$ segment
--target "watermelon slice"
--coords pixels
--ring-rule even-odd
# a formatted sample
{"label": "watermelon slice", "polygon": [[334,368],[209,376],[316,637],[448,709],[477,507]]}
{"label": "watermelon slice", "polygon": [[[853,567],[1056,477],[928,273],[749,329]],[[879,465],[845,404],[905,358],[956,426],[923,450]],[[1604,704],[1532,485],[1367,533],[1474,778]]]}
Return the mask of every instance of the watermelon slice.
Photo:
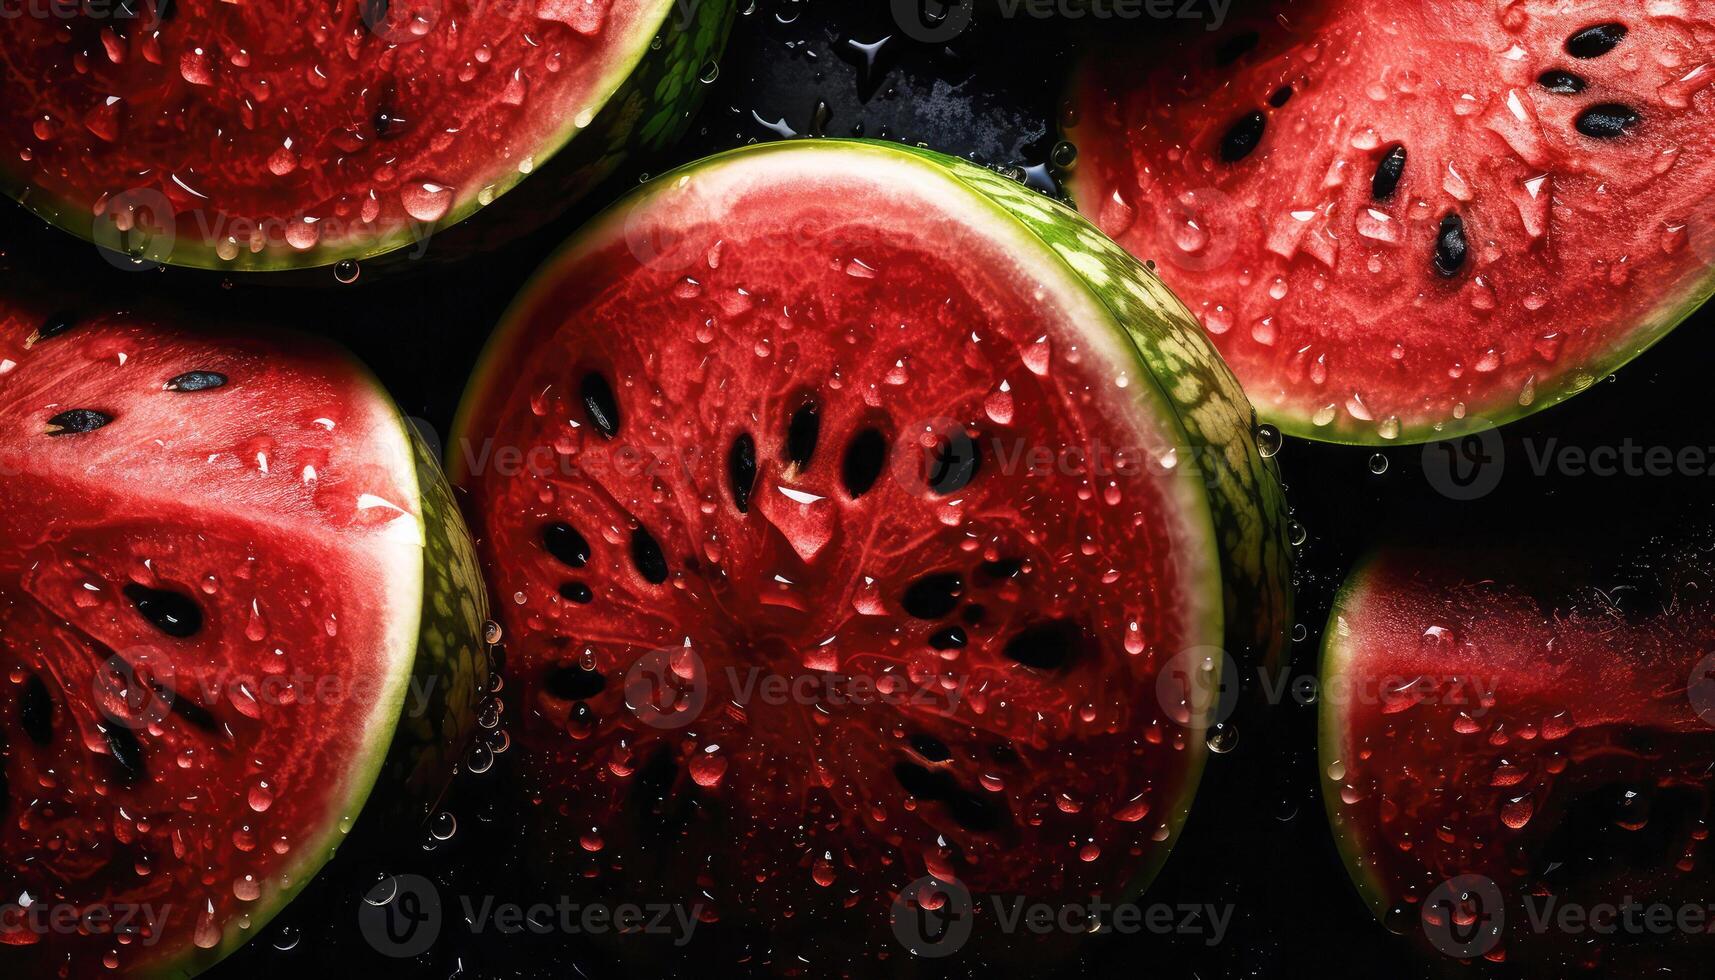
{"label": "watermelon slice", "polygon": [[170,326],[142,314],[72,315],[9,299],[0,310],[0,778],[0,864],[6,880],[0,932],[10,976],[188,976],[206,968],[256,934],[327,862],[379,784],[396,819],[424,816],[463,752],[487,678],[486,608],[469,539],[441,472],[373,378],[346,355],[297,336],[222,335]]}
{"label": "watermelon slice", "polygon": [[1705,4],[1529,0],[1373,3],[1362,0],[1288,0],[1220,34],[1141,52],[1137,44],[1091,57],[1075,86],[1077,159],[1071,188],[1082,209],[1133,253],[1150,261],[1193,310],[1265,419],[1298,436],[1360,444],[1423,441],[1503,423],[1578,394],[1657,341],[1715,291],[1715,87],[1715,9]]}
{"label": "watermelon slice", "polygon": [[52,223],[137,259],[222,270],[269,270],[323,266],[407,249],[416,258],[429,246],[429,237],[487,207],[536,170],[533,191],[471,230],[436,243],[436,257],[452,256],[541,223],[615,169],[630,151],[662,149],[680,135],[703,85],[696,79],[722,47],[733,14],[731,0],[528,0],[512,4],[460,0],[300,0],[237,4],[224,0],[119,0],[111,4],[59,4],[56,16],[10,17],[0,41],[0,75],[9,94],[0,107],[0,188]]}
{"label": "watermelon slice", "polygon": [[1613,909],[1628,901],[1670,909],[1674,924],[1682,907],[1706,908],[1715,880],[1707,832],[1715,757],[1715,621],[1708,552],[1651,563],[1603,591],[1545,587],[1517,574],[1520,562],[1473,560],[1469,569],[1451,568],[1444,555],[1386,554],[1355,571],[1337,600],[1325,639],[1320,750],[1328,812],[1353,879],[1378,918],[1448,957],[1531,963],[1537,976],[1567,976],[1576,968],[1602,968],[1611,976],[1650,976],[1671,964],[1707,963],[1712,936],[1706,931],[1621,924],[1615,933],[1560,927],[1565,910]]}
{"label": "watermelon slice", "polygon": [[[1250,408],[1181,305],[1143,268],[1063,206],[983,168],[890,144],[821,140],[747,147],[658,178],[579,235],[524,292],[488,349],[462,407],[451,467],[468,500],[516,675],[525,778],[562,884],[607,901],[671,902],[700,914],[699,962],[770,962],[781,968],[909,958],[889,911],[937,909],[959,888],[983,909],[968,954],[1045,938],[1000,935],[988,898],[1116,899],[1145,885],[1177,837],[1204,762],[1208,701],[1197,675],[1278,649],[1287,597],[1281,501],[1272,466],[1258,453]],[[674,945],[657,934],[640,942],[663,953]]]}

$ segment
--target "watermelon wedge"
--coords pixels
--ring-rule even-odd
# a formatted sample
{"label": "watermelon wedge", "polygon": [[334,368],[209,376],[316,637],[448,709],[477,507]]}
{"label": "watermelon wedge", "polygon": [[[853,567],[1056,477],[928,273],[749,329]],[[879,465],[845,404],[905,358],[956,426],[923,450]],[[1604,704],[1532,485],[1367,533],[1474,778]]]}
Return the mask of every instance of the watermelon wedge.
{"label": "watermelon wedge", "polygon": [[468,536],[438,467],[374,379],[346,355],[302,337],[204,332],[138,313],[68,313],[14,298],[0,306],[0,792],[0,865],[8,882],[0,912],[0,955],[10,976],[192,976],[253,937],[328,861],[376,788],[392,820],[422,819],[461,759],[489,673],[482,632],[487,610]]}
{"label": "watermelon wedge", "polygon": [[1707,961],[1713,938],[1706,927],[1685,928],[1682,909],[1706,909],[1715,879],[1707,836],[1715,752],[1715,614],[1708,591],[1712,569],[1705,549],[1641,563],[1601,590],[1545,581],[1540,557],[1451,561],[1445,554],[1385,553],[1354,571],[1337,600],[1325,638],[1320,753],[1328,813],[1352,878],[1378,918],[1438,957],[1517,963],[1539,976],[1678,974]]}
{"label": "watermelon wedge", "polygon": [[[941,908],[961,888],[981,908],[966,963],[1030,957],[1070,938],[1001,934],[988,900],[1119,900],[1146,885],[1179,834],[1203,765],[1210,704],[1197,677],[1277,651],[1287,604],[1282,498],[1237,386],[1166,288],[1068,209],[995,173],[941,155],[882,143],[823,140],[750,146],[657,178],[578,235],[538,276],[506,317],[467,392],[451,451],[509,643],[526,789],[542,824],[539,851],[560,887],[607,902],[669,902],[698,914],[697,964],[868,972],[924,953],[899,933],[901,918]],[[639,958],[673,952],[672,936],[633,937]]]}
{"label": "watermelon wedge", "polygon": [[1291,0],[1264,5],[1220,34],[1177,42],[1114,47],[1088,59],[1074,88],[1076,161],[1071,187],[1082,211],[1159,273],[1197,315],[1265,419],[1296,436],[1356,444],[1426,441],[1507,422],[1578,394],[1657,341],[1715,292],[1715,44],[1715,11],[1706,4],[1528,0],[1496,2]]}
{"label": "watermelon wedge", "polygon": [[[462,0],[290,0],[239,5],[224,0],[120,0],[111,4],[32,5],[53,15],[9,17],[0,42],[0,76],[10,94],[0,107],[0,188],[55,225],[138,260],[225,270],[274,270],[332,265],[408,249],[414,259],[429,249],[429,238],[495,204],[481,225],[437,242],[435,256],[452,257],[541,224],[616,168],[629,153],[662,149],[681,134],[703,86],[698,79],[723,46],[734,9],[730,0],[531,0],[514,4]],[[530,194],[505,206],[496,203],[533,172]]]}

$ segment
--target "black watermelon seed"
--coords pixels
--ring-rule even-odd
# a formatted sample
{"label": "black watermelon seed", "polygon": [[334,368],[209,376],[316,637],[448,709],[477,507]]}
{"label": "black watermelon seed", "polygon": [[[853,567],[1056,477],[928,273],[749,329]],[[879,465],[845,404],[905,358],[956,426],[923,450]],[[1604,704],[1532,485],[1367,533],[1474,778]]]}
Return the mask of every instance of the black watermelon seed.
{"label": "black watermelon seed", "polygon": [[122,722],[111,720],[97,724],[105,739],[113,757],[128,782],[134,782],[143,778],[147,774],[141,747],[134,732]]}
{"label": "black watermelon seed", "polygon": [[165,390],[184,392],[197,392],[218,389],[227,384],[229,378],[217,372],[193,371],[176,376],[165,384]]}
{"label": "black watermelon seed", "polygon": [[1587,83],[1581,76],[1562,70],[1550,70],[1542,73],[1538,79],[1538,84],[1547,91],[1556,94],[1579,94],[1586,89]]}
{"label": "black watermelon seed", "polygon": [[104,427],[113,420],[111,416],[99,411],[88,409],[74,409],[59,413],[48,420],[49,427],[48,434],[56,436],[87,433]]}
{"label": "black watermelon seed", "polygon": [[39,676],[31,674],[25,683],[19,697],[18,714],[21,725],[30,739],[38,745],[45,746],[51,742],[53,727],[54,704],[46,686]]}
{"label": "black watermelon seed", "polygon": [[544,546],[551,556],[564,565],[571,568],[581,568],[586,565],[591,555],[591,548],[586,538],[569,525],[561,522],[555,522],[543,526],[542,539]]}
{"label": "black watermelon seed", "polygon": [[1043,670],[1051,670],[1064,667],[1076,659],[1089,648],[1092,638],[1076,623],[1065,620],[1054,620],[1026,627],[1009,640],[1004,651],[1009,658],[1025,666]]}
{"label": "black watermelon seed", "polygon": [[948,773],[931,769],[914,762],[902,761],[895,764],[893,771],[896,779],[907,793],[919,799],[934,801],[945,799],[956,793],[958,789],[956,782]]}
{"label": "black watermelon seed", "polygon": [[1273,107],[1278,108],[1282,107],[1288,103],[1294,94],[1294,91],[1291,86],[1281,86],[1272,93],[1269,99],[1269,104]]}
{"label": "black watermelon seed", "polygon": [[953,757],[949,748],[937,738],[926,734],[917,733],[909,736],[908,741],[914,751],[920,756],[933,763],[947,762]]}
{"label": "black watermelon seed", "polygon": [[1641,121],[1641,116],[1631,107],[1616,103],[1603,103],[1585,109],[1576,119],[1575,127],[1582,134],[1595,139],[1612,139],[1625,135]]}
{"label": "black watermelon seed", "polygon": [[1260,40],[1260,34],[1255,31],[1244,31],[1229,38],[1216,49],[1215,61],[1218,66],[1227,66],[1232,64],[1255,48]]}
{"label": "black watermelon seed", "polygon": [[560,595],[568,601],[579,604],[588,604],[593,601],[593,592],[585,583],[573,581],[562,584],[558,590]]}
{"label": "black watermelon seed", "polygon": [[151,683],[156,696],[161,702],[170,706],[170,710],[195,727],[209,733],[219,734],[224,728],[209,710],[178,693],[171,691],[157,683]]}
{"label": "black watermelon seed", "polygon": [[974,603],[965,607],[961,615],[963,620],[966,624],[974,627],[983,622],[986,617],[986,606]]}
{"label": "black watermelon seed", "polygon": [[586,668],[579,664],[557,666],[549,671],[544,681],[546,689],[553,697],[567,701],[580,701],[595,697],[605,689],[607,682],[602,672]]}
{"label": "black watermelon seed", "polygon": [[71,315],[64,313],[57,313],[48,317],[27,342],[26,348],[38,342],[56,337],[63,334],[72,329],[76,321]]}
{"label": "black watermelon seed", "polygon": [[660,584],[666,581],[669,571],[663,552],[658,542],[648,530],[640,526],[632,532],[631,550],[634,563],[640,575],[646,580],[654,584]]}
{"label": "black watermelon seed", "polygon": [[1397,188],[1403,174],[1407,159],[1407,151],[1404,146],[1396,144],[1389,149],[1379,161],[1372,180],[1372,193],[1375,200],[1384,200],[1392,196]]}
{"label": "black watermelon seed", "polygon": [[132,583],[124,587],[123,592],[142,616],[163,633],[178,638],[188,638],[200,631],[203,625],[203,614],[195,602],[187,596],[167,590],[158,590]]}
{"label": "black watermelon seed", "polygon": [[1450,213],[1443,218],[1437,234],[1433,264],[1436,272],[1444,277],[1451,278],[1457,274],[1466,261],[1468,249],[1463,222],[1457,213]]}
{"label": "black watermelon seed", "polygon": [[754,488],[757,471],[756,447],[753,437],[746,432],[735,440],[728,454],[728,474],[735,507],[741,513],[748,513],[748,505]]}
{"label": "black watermelon seed", "polygon": [[951,626],[937,632],[930,636],[928,645],[937,650],[944,650],[964,648],[968,642],[967,634],[963,629],[957,626]]}
{"label": "black watermelon seed", "polygon": [[956,608],[963,589],[962,577],[956,573],[935,573],[919,578],[908,587],[902,597],[902,607],[911,617],[927,620],[940,619],[948,615]]}
{"label": "black watermelon seed", "polygon": [[813,402],[807,402],[794,413],[789,423],[786,445],[786,458],[800,469],[807,468],[817,446],[820,428],[819,407]]}
{"label": "black watermelon seed", "polygon": [[1568,54],[1578,59],[1590,59],[1600,57],[1614,50],[1628,34],[1628,28],[1622,23],[1607,23],[1589,27],[1577,32],[1567,39],[1565,47]]}
{"label": "black watermelon seed", "polygon": [[847,447],[842,464],[842,482],[853,499],[860,497],[871,489],[880,477],[885,466],[887,453],[887,441],[885,435],[877,428],[867,428],[855,434]]}
{"label": "black watermelon seed", "polygon": [[584,377],[581,386],[581,397],[590,421],[605,438],[612,439],[617,434],[620,424],[620,412],[613,390],[604,376],[592,371]]}
{"label": "black watermelon seed", "polygon": [[387,106],[383,106],[377,110],[372,118],[372,125],[377,137],[384,140],[388,140],[396,138],[403,133],[409,124],[409,120],[399,114],[398,110]]}
{"label": "black watermelon seed", "polygon": [[928,483],[930,489],[937,494],[946,495],[957,492],[970,484],[980,468],[981,458],[979,444],[961,429],[938,443],[929,464]]}
{"label": "black watermelon seed", "polygon": [[366,24],[373,30],[378,31],[386,24],[390,11],[390,0],[364,0],[362,17]]}
{"label": "black watermelon seed", "polygon": [[1260,143],[1266,127],[1266,118],[1259,110],[1241,117],[1231,125],[1221,140],[1220,155],[1223,162],[1232,163],[1240,161],[1252,153]]}
{"label": "black watermelon seed", "polygon": [[977,832],[992,832],[1002,829],[1008,822],[1008,812],[997,802],[984,796],[962,789],[948,797],[945,801],[950,813],[956,821],[969,830]]}

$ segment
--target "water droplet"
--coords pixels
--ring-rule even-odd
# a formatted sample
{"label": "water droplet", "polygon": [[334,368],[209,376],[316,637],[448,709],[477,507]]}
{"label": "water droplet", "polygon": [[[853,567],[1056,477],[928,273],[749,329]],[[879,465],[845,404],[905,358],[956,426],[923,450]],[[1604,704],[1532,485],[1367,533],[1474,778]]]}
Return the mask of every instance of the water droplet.
{"label": "water droplet", "polygon": [[432,838],[438,841],[448,841],[456,834],[458,825],[456,818],[450,811],[441,811],[432,818],[429,825],[429,832]]}
{"label": "water droplet", "polygon": [[1206,740],[1209,750],[1217,754],[1226,754],[1230,752],[1236,747],[1238,740],[1238,729],[1230,723],[1221,723],[1213,726],[1209,729]]}
{"label": "water droplet", "polygon": [[1279,430],[1271,424],[1263,423],[1256,428],[1255,436],[1259,454],[1264,458],[1274,458],[1282,448],[1283,438]]}
{"label": "water droplet", "polygon": [[408,182],[400,189],[401,200],[408,214],[414,219],[424,222],[438,222],[448,214],[453,202],[452,188],[442,183],[419,178]]}

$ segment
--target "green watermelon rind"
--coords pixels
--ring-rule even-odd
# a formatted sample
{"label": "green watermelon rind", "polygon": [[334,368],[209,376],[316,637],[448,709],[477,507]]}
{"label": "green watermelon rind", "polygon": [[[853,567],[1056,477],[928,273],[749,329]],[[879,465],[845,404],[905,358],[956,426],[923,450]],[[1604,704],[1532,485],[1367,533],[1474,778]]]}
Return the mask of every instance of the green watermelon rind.
{"label": "green watermelon rind", "polygon": [[[660,152],[681,138],[706,87],[697,80],[704,66],[720,55],[735,16],[734,0],[699,0],[694,5],[695,22],[681,22],[683,0],[653,0],[656,10],[641,18],[626,42],[633,53],[596,87],[591,104],[601,107],[588,126],[580,128],[570,119],[535,156],[531,173],[513,172],[484,188],[469,188],[444,218],[432,224],[412,222],[387,236],[298,251],[277,241],[257,254],[244,249],[232,260],[221,259],[212,243],[173,239],[164,247],[141,234],[134,243],[128,233],[113,232],[121,253],[137,264],[151,263],[229,272],[271,272],[326,267],[348,260],[363,260],[403,254],[483,211],[497,211],[497,225],[540,218],[540,212],[568,205],[612,174],[630,155]],[[59,229],[109,249],[95,238],[98,218],[90,214],[88,206],[45,194],[8,166],[0,164],[0,191]],[[528,176],[522,201],[510,208],[499,207]],[[491,205],[481,203],[491,193]]]}
{"label": "green watermelon rind", "polygon": [[[1292,601],[1289,587],[1291,554],[1287,538],[1287,507],[1276,463],[1262,455],[1256,441],[1257,419],[1240,385],[1189,311],[1157,276],[1073,209],[990,171],[957,160],[959,176],[1004,205],[1083,278],[1108,307],[1115,322],[1122,324],[1158,382],[1172,384],[1171,399],[1178,406],[1189,444],[1200,449],[1196,461],[1209,488],[1228,579],[1238,585],[1227,595],[1228,651],[1241,664],[1277,664],[1285,649],[1282,624],[1290,616]],[[1280,618],[1257,613],[1274,609]]]}
{"label": "green watermelon rind", "polygon": [[[1467,404],[1464,418],[1449,417],[1439,421],[1402,421],[1397,437],[1384,439],[1374,422],[1364,422],[1340,413],[1330,424],[1317,426],[1310,417],[1258,408],[1261,418],[1283,433],[1303,439],[1340,445],[1375,447],[1421,445],[1479,433],[1517,421],[1564,402],[1607,379],[1662,340],[1715,295],[1715,266],[1704,277],[1684,288],[1680,294],[1667,297],[1593,360],[1587,370],[1563,373],[1536,385],[1531,402],[1521,405],[1514,396],[1484,404]],[[1090,200],[1075,163],[1062,183],[1073,203]],[[1067,90],[1067,104],[1080,105],[1079,95],[1085,88],[1082,69],[1073,72]],[[1063,126],[1063,136],[1075,144],[1079,123]]]}
{"label": "green watermelon rind", "polygon": [[[1384,884],[1373,871],[1364,867],[1363,855],[1371,849],[1357,828],[1339,811],[1341,784],[1329,776],[1329,767],[1345,758],[1347,747],[1346,732],[1340,699],[1324,698],[1319,709],[1317,758],[1322,782],[1322,794],[1331,832],[1352,882],[1378,922],[1385,923],[1392,904]],[[1356,651],[1345,616],[1364,601],[1370,571],[1376,567],[1377,557],[1371,556],[1358,562],[1335,597],[1324,632],[1319,678],[1325,691],[1352,666]]]}
{"label": "green watermelon rind", "polygon": [[[1213,550],[1202,585],[1204,636],[1233,656],[1275,657],[1283,649],[1290,605],[1284,498],[1272,462],[1262,458],[1254,442],[1254,416],[1239,387],[1183,307],[1142,265],[1099,233],[1077,212],[986,169],[927,149],[876,140],[808,139],[755,144],[701,159],[655,179],[593,220],[544,264],[514,302],[482,354],[461,403],[453,429],[455,446],[478,436],[469,429],[519,342],[528,313],[565,270],[622,235],[630,210],[701,172],[763,154],[869,154],[892,161],[912,160],[939,193],[952,188],[997,235],[1015,242],[1020,252],[1039,252],[1043,274],[1060,276],[1102,313],[1106,336],[1135,358],[1136,375],[1149,382],[1132,387],[1142,412],[1170,428],[1181,452],[1201,466],[1185,466],[1173,483],[1186,520],[1200,528]],[[1140,894],[1162,867],[1186,820],[1208,756],[1203,738],[1187,740],[1190,762],[1186,795],[1166,815],[1169,837],[1127,890]],[[449,471],[457,484],[467,477],[458,454],[450,449]]]}
{"label": "green watermelon rind", "polygon": [[[394,709],[380,714],[374,742],[388,747],[362,760],[346,800],[330,800],[321,832],[296,845],[301,858],[282,873],[287,885],[267,889],[263,898],[246,909],[247,928],[229,921],[219,946],[205,950],[195,948],[140,975],[161,980],[186,980],[209,970],[260,934],[330,863],[362,813],[365,826],[378,821],[398,830],[415,829],[438,802],[477,729],[477,706],[487,688],[491,664],[484,635],[488,614],[487,592],[479,573],[474,544],[441,468],[431,449],[405,418],[394,410],[398,434],[405,443],[398,456],[411,459],[415,494],[421,508],[422,557],[416,575],[390,579],[393,594],[401,599],[396,634],[410,638],[394,658],[399,666],[380,701]],[[378,381],[365,373],[354,382],[388,405],[393,404]],[[412,691],[431,693],[423,710],[414,710]]]}

